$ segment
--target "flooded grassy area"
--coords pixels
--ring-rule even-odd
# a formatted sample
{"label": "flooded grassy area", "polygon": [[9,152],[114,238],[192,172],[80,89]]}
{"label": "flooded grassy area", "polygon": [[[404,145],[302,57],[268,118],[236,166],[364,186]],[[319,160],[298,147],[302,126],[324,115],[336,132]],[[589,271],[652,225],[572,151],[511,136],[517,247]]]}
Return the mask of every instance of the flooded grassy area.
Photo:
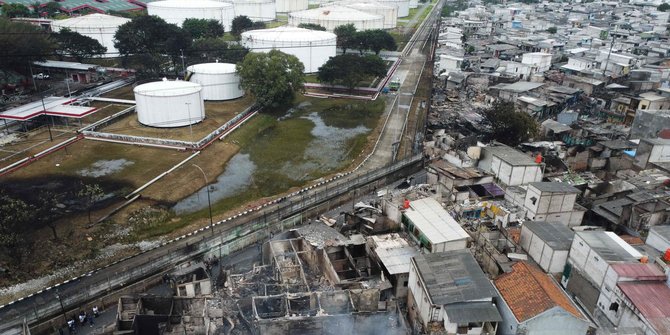
{"label": "flooded grassy area", "polygon": [[[301,97],[295,101],[295,107],[282,114],[273,114],[261,113],[240,129],[231,135],[226,141],[238,145],[241,149],[226,166],[225,171],[210,185],[210,194],[215,212],[222,212],[239,206],[248,201],[276,195],[295,187],[301,186],[310,181],[342,170],[361,154],[371,130],[375,128],[384,109],[384,102],[380,99],[376,101],[366,101],[342,99],[325,99]],[[206,205],[206,188],[201,188],[198,192],[179,201],[172,209],[189,217],[203,216]]]}

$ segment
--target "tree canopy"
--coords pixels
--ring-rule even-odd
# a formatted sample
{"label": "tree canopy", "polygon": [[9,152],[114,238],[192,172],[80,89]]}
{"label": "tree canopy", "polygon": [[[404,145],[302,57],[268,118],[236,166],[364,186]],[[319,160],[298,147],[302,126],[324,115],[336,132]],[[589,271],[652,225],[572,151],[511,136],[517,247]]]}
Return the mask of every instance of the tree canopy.
{"label": "tree canopy", "polygon": [[317,79],[321,82],[333,85],[343,85],[351,89],[355,88],[363,80],[386,75],[386,64],[380,57],[373,55],[360,56],[349,54],[344,54],[330,58],[324,65],[319,68],[317,75]]}
{"label": "tree canopy", "polygon": [[164,58],[166,55],[171,57],[173,64],[177,62],[182,51],[189,49],[192,43],[192,38],[189,33],[177,26],[166,22],[162,19],[156,16],[141,16],[132,19],[131,21],[120,26],[115,35],[115,46],[119,51],[120,55],[124,57],[124,63],[133,63],[142,72],[154,74],[163,72],[161,65],[166,62]]}
{"label": "tree canopy", "polygon": [[24,233],[27,226],[29,226],[33,218],[33,212],[31,207],[20,199],[12,197],[0,190],[0,216],[0,250],[18,261],[19,261],[20,251],[25,242]]}
{"label": "tree canopy", "polygon": [[492,137],[496,140],[500,142],[511,146],[515,146],[528,140],[538,135],[539,131],[539,126],[535,119],[530,115],[526,113],[516,111],[514,103],[508,102],[496,102],[489,110],[485,111],[484,116],[486,120],[490,125],[492,130]]}
{"label": "tree canopy", "polygon": [[324,31],[328,30],[326,28],[318,24],[310,23],[302,23],[297,26],[300,28],[309,29],[311,30]]}
{"label": "tree canopy", "polygon": [[230,63],[237,63],[242,61],[249,50],[237,44],[232,44],[225,41],[221,38],[202,38],[194,41],[188,53],[190,60],[200,63],[207,62],[214,62],[216,61]]}
{"label": "tree canopy", "polygon": [[247,17],[247,16],[242,15],[234,18],[232,22],[231,34],[236,37],[239,38],[242,32],[243,32],[253,27],[254,24],[252,20]]}
{"label": "tree canopy", "polygon": [[31,10],[26,6],[22,4],[16,3],[9,3],[3,4],[0,8],[3,16],[8,18],[23,17],[27,17],[31,16]]}
{"label": "tree canopy", "polygon": [[334,28],[334,32],[337,36],[337,44],[343,51],[345,54],[347,49],[355,49],[359,50],[361,54],[366,50],[374,51],[376,55],[382,50],[396,50],[397,46],[395,40],[391,34],[384,30],[379,29],[358,31],[352,23]]}
{"label": "tree canopy", "polygon": [[553,26],[551,27],[549,27],[546,31],[551,34],[555,34],[557,31],[557,27]]}
{"label": "tree canopy", "polygon": [[54,49],[54,45],[50,39],[48,34],[38,27],[27,23],[17,22],[13,22],[5,18],[0,18],[0,68],[7,69],[27,68],[29,62],[43,60],[47,55],[51,55]]}
{"label": "tree canopy", "polygon": [[101,45],[97,40],[87,36],[82,35],[66,28],[55,34],[53,36],[58,45],[57,51],[61,56],[66,55],[70,56],[81,62],[85,59],[106,54],[107,48]]}
{"label": "tree canopy", "polygon": [[347,25],[342,25],[335,28],[333,32],[337,35],[337,41],[336,39],[337,46],[343,50],[345,54],[347,49],[356,48],[356,27],[352,24],[345,24]]}
{"label": "tree canopy", "polygon": [[220,22],[216,20],[212,19],[206,19],[188,18],[183,21],[182,28],[190,34],[194,39],[205,38],[211,38],[222,37],[225,32],[224,28]]}
{"label": "tree canopy", "polygon": [[258,104],[264,107],[273,107],[285,105],[291,102],[297,91],[302,91],[304,87],[304,66],[295,56],[286,54],[277,50],[272,50],[267,53],[258,53],[252,52],[247,54],[242,62],[237,64],[237,71],[240,77],[241,85],[244,89],[249,90],[254,96]]}
{"label": "tree canopy", "polygon": [[657,7],[657,10],[663,12],[670,10],[670,4],[666,2],[665,2],[661,4]]}

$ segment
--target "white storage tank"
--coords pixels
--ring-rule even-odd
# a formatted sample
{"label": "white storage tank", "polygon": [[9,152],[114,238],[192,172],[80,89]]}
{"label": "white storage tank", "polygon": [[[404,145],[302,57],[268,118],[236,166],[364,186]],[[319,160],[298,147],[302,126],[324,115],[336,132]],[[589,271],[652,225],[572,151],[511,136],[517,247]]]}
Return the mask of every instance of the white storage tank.
{"label": "white storage tank", "polygon": [[397,27],[397,7],[389,5],[382,4],[378,2],[374,1],[357,2],[349,1],[345,1],[339,2],[337,4],[364,12],[372,14],[381,15],[384,17],[384,29],[390,29]]}
{"label": "white storage tank", "polygon": [[276,0],[276,12],[283,13],[288,13],[308,9],[309,5],[307,0]]}
{"label": "white storage tank", "polygon": [[418,0],[409,0],[409,8],[411,9],[418,8]]}
{"label": "white storage tank", "polygon": [[329,32],[312,30],[294,27],[283,26],[277,28],[248,31],[241,34],[241,42],[243,46],[255,52],[267,52],[274,49],[296,56],[304,65],[306,73],[310,73],[317,72],[319,67],[323,65],[331,57],[336,56],[336,42],[337,36]]}
{"label": "white storage tank", "polygon": [[246,16],[253,21],[260,21],[264,22],[276,20],[276,3],[272,0],[234,0],[233,3],[234,4],[235,16]]}
{"label": "white storage tank", "polygon": [[204,100],[226,100],[235,99],[243,96],[245,92],[240,86],[240,79],[236,72],[236,68],[235,64],[225,63],[205,63],[188,66],[187,71],[188,81],[202,85],[202,96]]}
{"label": "white storage tank", "polygon": [[170,81],[164,80],[162,81],[154,82],[138,85],[134,90],[138,120],[142,124],[147,126],[164,128],[185,126],[200,122],[205,118],[204,105],[201,93],[203,88],[200,84],[184,81]]}
{"label": "white storage tank", "polygon": [[213,19],[219,21],[224,27],[226,31],[230,31],[232,26],[232,21],[235,16],[234,8],[233,4],[219,1],[203,0],[165,0],[150,2],[147,5],[147,10],[149,15],[155,15],[163,19],[168,23],[175,24],[181,27],[184,20],[189,18],[204,19]]}
{"label": "white storage tank", "polygon": [[378,2],[385,5],[392,6],[397,8],[397,13],[398,17],[405,17],[409,16],[409,0],[377,0],[377,3]]}
{"label": "white storage tank", "polygon": [[52,21],[51,26],[52,31],[57,32],[65,28],[96,40],[103,46],[107,48],[106,54],[102,57],[118,57],[118,51],[114,46],[114,36],[119,27],[124,24],[131,21],[130,19],[102,14],[97,13],[61,20],[56,20]]}
{"label": "white storage tank", "polygon": [[366,13],[355,9],[337,5],[332,5],[319,8],[290,13],[288,21],[289,25],[293,26],[297,26],[301,24],[317,24],[325,27],[328,31],[332,31],[339,26],[349,24],[353,24],[358,31],[384,28],[384,17],[381,15]]}

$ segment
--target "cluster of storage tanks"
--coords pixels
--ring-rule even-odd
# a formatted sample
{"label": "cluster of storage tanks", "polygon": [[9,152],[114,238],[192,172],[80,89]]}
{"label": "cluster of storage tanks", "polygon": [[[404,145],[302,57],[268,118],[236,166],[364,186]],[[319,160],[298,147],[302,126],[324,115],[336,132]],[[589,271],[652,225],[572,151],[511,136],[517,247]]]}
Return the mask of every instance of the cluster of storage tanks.
{"label": "cluster of storage tanks", "polygon": [[138,121],[142,124],[147,126],[163,128],[181,127],[201,122],[205,117],[204,100],[214,100],[218,101],[235,99],[244,96],[244,91],[240,86],[240,80],[236,72],[235,64],[219,63],[206,63],[189,66],[187,70],[187,81],[172,81],[166,80],[142,84],[135,87],[134,91]]}

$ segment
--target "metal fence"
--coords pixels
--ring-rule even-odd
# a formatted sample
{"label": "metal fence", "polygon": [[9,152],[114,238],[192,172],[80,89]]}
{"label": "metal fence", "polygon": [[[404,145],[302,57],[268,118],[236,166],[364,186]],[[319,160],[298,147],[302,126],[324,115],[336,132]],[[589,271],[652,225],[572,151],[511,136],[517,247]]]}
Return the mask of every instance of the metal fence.
{"label": "metal fence", "polygon": [[15,334],[11,331],[18,328],[24,319],[30,324],[35,324],[69,311],[78,309],[84,304],[111,293],[115,290],[166,270],[178,264],[202,255],[225,256],[268,238],[273,234],[290,228],[302,222],[304,212],[319,207],[320,210],[328,210],[331,206],[331,200],[351,192],[355,194],[358,189],[411,166],[418,166],[422,159],[420,154],[382,168],[364,173],[346,173],[303,189],[269,203],[244,212],[164,243],[160,246],[114,263],[44,290],[4,306],[0,307],[0,334]]}

